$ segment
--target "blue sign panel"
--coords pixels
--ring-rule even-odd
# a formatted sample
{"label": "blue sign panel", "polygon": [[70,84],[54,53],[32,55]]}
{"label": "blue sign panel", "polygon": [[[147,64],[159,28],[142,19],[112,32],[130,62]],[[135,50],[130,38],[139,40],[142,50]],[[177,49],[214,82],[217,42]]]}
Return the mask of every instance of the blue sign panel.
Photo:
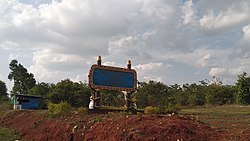
{"label": "blue sign panel", "polygon": [[98,89],[118,90],[131,91],[135,91],[136,89],[137,82],[136,77],[136,72],[135,70],[122,68],[106,66],[93,65],[91,68],[89,76],[89,84],[91,88]]}

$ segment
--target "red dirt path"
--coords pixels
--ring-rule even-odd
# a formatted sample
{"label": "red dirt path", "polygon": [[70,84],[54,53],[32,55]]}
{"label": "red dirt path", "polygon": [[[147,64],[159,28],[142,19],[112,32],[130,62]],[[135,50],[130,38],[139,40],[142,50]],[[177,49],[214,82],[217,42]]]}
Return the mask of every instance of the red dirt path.
{"label": "red dirt path", "polygon": [[0,120],[0,126],[15,129],[21,133],[21,140],[38,141],[85,141],[89,140],[94,141],[129,141],[146,140],[167,141],[165,140],[174,141],[222,141],[226,141],[224,134],[214,129],[191,118],[177,115],[136,115],[114,114],[106,114],[99,115],[95,114],[83,115],[73,115],[67,118],[55,119],[45,118],[44,115],[35,111],[18,111],[11,113]]}

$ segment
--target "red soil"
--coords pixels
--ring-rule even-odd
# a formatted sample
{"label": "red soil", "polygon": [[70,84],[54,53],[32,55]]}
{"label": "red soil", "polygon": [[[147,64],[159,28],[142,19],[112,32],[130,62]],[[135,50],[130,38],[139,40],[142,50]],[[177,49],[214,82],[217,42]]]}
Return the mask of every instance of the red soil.
{"label": "red soil", "polygon": [[85,141],[89,140],[96,141],[107,141],[105,140],[113,141],[148,140],[167,141],[165,140],[174,141],[196,141],[226,141],[225,136],[222,132],[216,130],[191,118],[177,115],[136,115],[114,114],[101,114],[75,115],[66,118],[56,119],[47,118],[40,112],[38,115],[37,111],[16,111],[1,119],[0,120],[0,127],[6,127],[15,129],[21,133],[21,140],[38,141]]}

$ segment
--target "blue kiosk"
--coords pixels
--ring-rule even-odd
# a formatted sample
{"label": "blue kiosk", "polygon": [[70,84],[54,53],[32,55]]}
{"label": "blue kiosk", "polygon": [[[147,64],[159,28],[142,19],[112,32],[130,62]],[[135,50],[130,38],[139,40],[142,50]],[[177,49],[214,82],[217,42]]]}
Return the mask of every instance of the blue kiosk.
{"label": "blue kiosk", "polygon": [[27,95],[18,94],[14,96],[12,100],[12,102],[14,105],[14,109],[38,109],[39,105],[39,102],[42,98],[43,100],[43,98],[39,96]]}

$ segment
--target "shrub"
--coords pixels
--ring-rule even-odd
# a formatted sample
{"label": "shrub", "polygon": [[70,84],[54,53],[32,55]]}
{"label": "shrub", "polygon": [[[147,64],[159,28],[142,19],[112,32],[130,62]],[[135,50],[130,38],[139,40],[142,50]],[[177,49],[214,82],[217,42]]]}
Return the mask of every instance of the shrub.
{"label": "shrub", "polygon": [[7,100],[2,100],[4,99],[0,100],[0,117],[3,117],[9,112],[13,109],[13,105]]}
{"label": "shrub", "polygon": [[174,105],[173,106],[163,107],[155,107],[149,106],[145,108],[144,113],[147,114],[166,114],[173,113],[177,113],[182,109],[178,106]]}
{"label": "shrub", "polygon": [[73,108],[66,102],[62,102],[58,104],[55,104],[51,102],[49,102],[48,105],[48,110],[50,114],[54,117],[65,116],[69,115],[73,110]]}
{"label": "shrub", "polygon": [[80,115],[84,115],[88,113],[88,109],[83,107],[81,107],[77,109],[77,113]]}
{"label": "shrub", "polygon": [[168,113],[177,113],[182,109],[178,106],[174,105],[173,106],[169,106],[165,108],[164,112],[165,114]]}
{"label": "shrub", "polygon": [[144,111],[145,114],[158,114],[162,113],[162,112],[161,108],[157,107],[147,106]]}
{"label": "shrub", "polygon": [[0,127],[0,140],[3,141],[10,141],[19,140],[20,138],[20,133],[19,133],[16,131],[12,129]]}

